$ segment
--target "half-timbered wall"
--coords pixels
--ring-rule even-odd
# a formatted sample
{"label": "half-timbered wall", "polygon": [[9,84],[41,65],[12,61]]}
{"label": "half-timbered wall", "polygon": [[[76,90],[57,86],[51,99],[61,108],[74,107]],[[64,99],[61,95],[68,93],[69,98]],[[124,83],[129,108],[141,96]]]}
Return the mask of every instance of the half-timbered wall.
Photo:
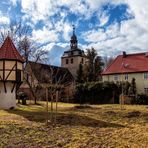
{"label": "half-timbered wall", "polygon": [[22,81],[23,81],[23,64],[21,62],[15,61],[10,61],[4,60],[6,61],[0,61],[0,80],[9,81],[16,81],[17,78],[15,78],[19,75],[16,74],[16,71],[21,73],[19,74],[21,78],[18,79]]}

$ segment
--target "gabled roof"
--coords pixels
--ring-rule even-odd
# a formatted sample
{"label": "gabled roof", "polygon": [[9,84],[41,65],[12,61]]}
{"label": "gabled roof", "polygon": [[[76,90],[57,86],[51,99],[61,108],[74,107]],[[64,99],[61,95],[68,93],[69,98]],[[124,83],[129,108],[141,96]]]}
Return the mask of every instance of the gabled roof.
{"label": "gabled roof", "polygon": [[37,80],[41,83],[51,83],[52,81],[53,85],[55,83],[61,84],[65,84],[65,85],[74,81],[74,79],[72,75],[67,68],[60,67],[49,65],[33,62],[29,61],[29,65],[31,66],[31,69],[33,73]]}
{"label": "gabled roof", "polygon": [[126,54],[125,51],[123,55],[121,55],[117,56],[114,61],[110,64],[110,66],[105,69],[102,74],[103,75],[113,74],[128,73],[135,73],[144,72],[148,72],[148,53],[142,53],[130,54]]}
{"label": "gabled roof", "polygon": [[10,37],[8,36],[5,40],[0,49],[0,61],[1,59],[5,59],[10,60],[8,59],[13,60],[17,60],[21,62],[25,62],[24,61],[22,57],[18,51],[17,50],[12,41]]}

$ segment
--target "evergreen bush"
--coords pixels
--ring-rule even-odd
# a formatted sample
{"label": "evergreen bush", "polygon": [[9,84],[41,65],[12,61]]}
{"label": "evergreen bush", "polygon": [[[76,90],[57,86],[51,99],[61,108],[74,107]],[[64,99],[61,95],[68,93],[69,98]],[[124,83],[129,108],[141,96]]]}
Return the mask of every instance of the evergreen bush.
{"label": "evergreen bush", "polygon": [[75,98],[77,98],[76,101],[76,103],[84,104],[85,103],[93,104],[97,104],[114,103],[118,103],[119,97],[120,92],[121,94],[121,88],[120,84],[116,84],[112,82],[88,82],[81,84],[77,84],[76,89]]}
{"label": "evergreen bush", "polygon": [[138,94],[137,96],[133,98],[131,103],[133,104],[144,105],[148,105],[148,95],[146,94]]}

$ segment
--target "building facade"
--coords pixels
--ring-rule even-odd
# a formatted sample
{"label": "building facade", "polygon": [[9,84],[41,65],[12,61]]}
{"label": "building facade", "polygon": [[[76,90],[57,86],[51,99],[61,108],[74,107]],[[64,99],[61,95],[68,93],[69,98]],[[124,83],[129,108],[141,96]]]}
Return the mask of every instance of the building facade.
{"label": "building facade", "polygon": [[79,68],[79,64],[81,63],[82,65],[86,63],[87,59],[85,54],[84,51],[78,48],[78,43],[77,36],[75,34],[75,27],[73,27],[73,35],[71,37],[70,44],[70,48],[69,50],[64,52],[63,56],[61,58],[61,66],[67,68],[71,73],[76,80],[77,74],[77,72]]}
{"label": "building facade", "polygon": [[[46,87],[54,87],[61,86],[60,92],[59,95],[59,101],[70,102],[72,102],[74,90],[74,79],[72,75],[67,68],[59,67],[56,66],[39,63],[29,61],[28,65],[27,63],[26,74],[28,75],[25,75],[25,76],[31,87],[32,88],[33,88],[37,98],[37,100],[46,100]],[[34,98],[29,86],[28,83],[24,82],[21,86],[19,90],[21,92],[25,92],[27,95],[29,99],[33,100]]]}
{"label": "building facade", "polygon": [[130,54],[126,54],[126,52],[123,52],[123,55],[121,55],[117,56],[113,62],[103,71],[102,75],[103,81],[115,81],[113,82],[126,81],[131,82],[134,77],[135,79],[137,91],[137,93],[144,93],[148,94],[148,58],[148,53],[142,53]]}

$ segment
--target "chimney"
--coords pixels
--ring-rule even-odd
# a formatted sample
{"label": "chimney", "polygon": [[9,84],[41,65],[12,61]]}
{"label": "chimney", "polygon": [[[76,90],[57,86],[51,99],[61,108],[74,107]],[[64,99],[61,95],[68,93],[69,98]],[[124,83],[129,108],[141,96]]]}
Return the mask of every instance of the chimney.
{"label": "chimney", "polygon": [[125,51],[123,51],[123,58],[126,58],[127,55]]}

